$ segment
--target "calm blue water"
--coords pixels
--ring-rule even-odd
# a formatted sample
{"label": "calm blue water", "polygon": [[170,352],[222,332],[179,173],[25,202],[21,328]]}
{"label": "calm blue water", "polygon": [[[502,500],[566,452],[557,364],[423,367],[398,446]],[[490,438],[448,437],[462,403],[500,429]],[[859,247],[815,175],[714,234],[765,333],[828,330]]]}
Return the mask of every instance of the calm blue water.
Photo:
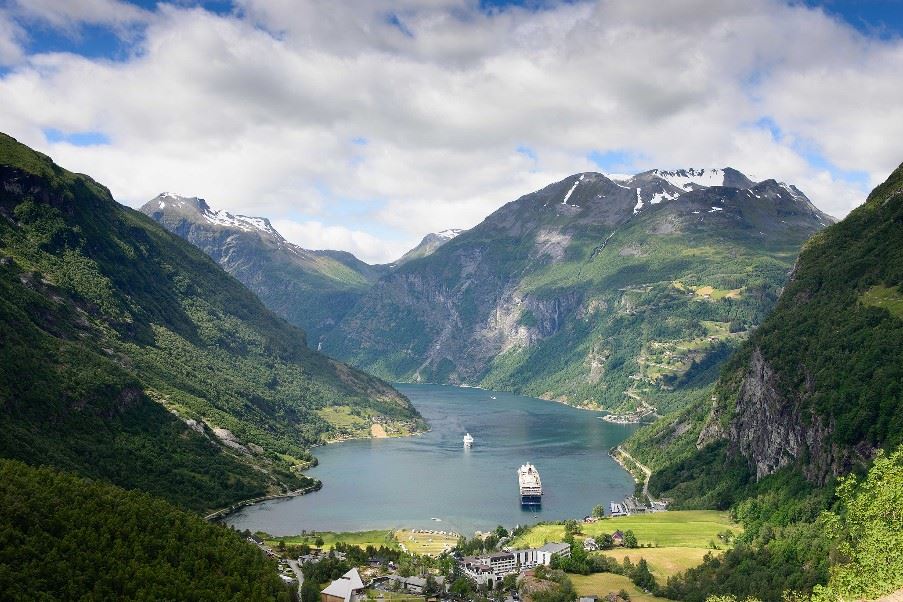
{"label": "calm blue water", "polygon": [[[438,385],[397,385],[398,389],[407,395],[433,428],[429,433],[408,438],[352,441],[316,448],[320,464],[308,473],[324,482],[323,490],[304,496],[251,506],[229,517],[227,522],[240,529],[262,530],[275,535],[295,534],[305,530],[349,531],[403,527],[453,530],[466,535],[502,524],[508,527],[545,520],[584,517],[597,504],[624,497],[633,491],[633,479],[606,455],[608,450],[625,439],[636,427],[603,422],[598,413],[579,410],[560,404],[516,395]],[[524,511],[519,503],[516,469],[526,461],[535,464],[542,478],[545,493],[540,511]],[[468,431],[476,439],[472,450],[464,449],[461,437]]]}

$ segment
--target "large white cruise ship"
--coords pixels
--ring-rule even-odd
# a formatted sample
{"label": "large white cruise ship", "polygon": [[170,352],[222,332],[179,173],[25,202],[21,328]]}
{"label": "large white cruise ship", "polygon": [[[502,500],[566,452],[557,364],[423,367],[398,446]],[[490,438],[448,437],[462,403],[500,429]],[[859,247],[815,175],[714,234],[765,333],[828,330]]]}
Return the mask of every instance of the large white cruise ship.
{"label": "large white cruise ship", "polygon": [[540,477],[536,467],[528,463],[521,466],[518,472],[519,488],[522,505],[540,505],[542,497],[542,486]]}

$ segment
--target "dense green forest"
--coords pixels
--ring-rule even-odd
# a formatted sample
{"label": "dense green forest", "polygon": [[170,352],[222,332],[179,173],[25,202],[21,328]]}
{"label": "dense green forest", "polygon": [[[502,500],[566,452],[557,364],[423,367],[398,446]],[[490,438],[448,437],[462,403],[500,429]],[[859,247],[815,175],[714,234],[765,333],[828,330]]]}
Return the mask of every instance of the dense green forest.
{"label": "dense green forest", "polygon": [[114,486],[45,468],[33,468],[15,461],[0,459],[0,600],[109,600],[113,599],[174,600],[291,600],[291,593],[279,579],[274,562],[232,530],[206,523],[200,517],[144,493],[126,491]]}
{"label": "dense green forest", "polygon": [[[649,491],[673,499],[676,507],[712,507],[728,509],[746,528],[734,549],[670,581],[662,592],[671,597],[700,601],[713,594],[731,594],[778,601],[786,590],[823,600],[881,595],[903,586],[900,552],[903,529],[900,446],[903,429],[903,237],[903,165],[843,221],[816,234],[803,249],[791,279],[775,309],[724,368],[711,400],[701,397],[685,408],[639,431],[627,444],[631,453],[654,468]],[[768,443],[770,431],[786,427],[787,421],[805,444]],[[778,466],[763,476],[761,466]],[[752,369],[758,363],[768,370]]]}
{"label": "dense green forest", "polygon": [[418,427],[420,419],[408,400],[386,384],[306,348],[304,333],[271,314],[254,295],[193,246],[169,233],[146,216],[115,203],[106,189],[86,176],[74,174],[5,135],[0,135],[0,330],[0,455],[36,464],[44,463],[156,494],[196,510],[217,507],[238,499],[312,484],[297,472],[312,460],[307,450],[335,430],[317,411],[331,404]]}

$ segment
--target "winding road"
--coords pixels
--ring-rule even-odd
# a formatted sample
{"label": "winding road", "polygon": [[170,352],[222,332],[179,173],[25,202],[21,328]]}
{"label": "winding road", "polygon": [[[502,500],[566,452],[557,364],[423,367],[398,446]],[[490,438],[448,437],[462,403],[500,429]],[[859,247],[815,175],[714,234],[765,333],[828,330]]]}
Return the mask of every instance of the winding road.
{"label": "winding road", "polygon": [[659,501],[651,497],[648,490],[649,482],[652,473],[649,468],[639,462],[634,458],[619,445],[616,449],[621,455],[631,460],[639,469],[645,473],[646,477],[644,480],[643,495],[651,501]]}

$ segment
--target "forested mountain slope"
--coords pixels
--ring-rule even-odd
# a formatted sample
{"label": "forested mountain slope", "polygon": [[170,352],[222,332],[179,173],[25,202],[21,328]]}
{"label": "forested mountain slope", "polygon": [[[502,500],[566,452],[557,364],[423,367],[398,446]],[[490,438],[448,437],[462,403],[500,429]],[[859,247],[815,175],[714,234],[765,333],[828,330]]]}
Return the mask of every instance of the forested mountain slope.
{"label": "forested mountain slope", "polygon": [[109,484],[87,480],[46,468],[33,468],[12,460],[0,460],[0,507],[3,518],[0,535],[0,598],[7,601],[50,600],[291,600],[291,593],[277,576],[275,563],[233,531],[204,522],[200,517],[144,493],[125,491]]}
{"label": "forested mountain slope", "polygon": [[265,492],[298,487],[308,482],[294,470],[309,460],[308,445],[342,433],[323,418],[327,404],[358,415],[362,422],[383,421],[387,430],[416,428],[419,418],[409,401],[386,384],[308,349],[302,332],[269,313],[257,298],[195,247],[168,232],[142,214],[117,204],[105,188],[84,175],[72,174],[6,135],[0,135],[0,394],[0,455],[35,464],[46,464],[152,492],[192,508],[209,508]]}
{"label": "forested mountain slope", "polygon": [[473,229],[460,233],[430,254],[404,263],[376,283],[325,339],[324,350],[382,377],[402,380],[478,385],[516,391],[585,406],[666,411],[685,403],[688,393],[699,394],[716,379],[717,369],[750,328],[760,322],[776,300],[803,241],[833,220],[815,208],[798,188],[770,180],[755,183],[736,170],[651,171],[617,181],[598,173],[577,174],[505,205]]}
{"label": "forested mountain slope", "polygon": [[378,277],[387,271],[386,266],[370,266],[348,253],[332,251],[312,251],[286,241],[267,219],[237,215],[214,210],[202,199],[163,193],[142,206],[141,211],[202,250],[256,294],[267,307],[293,324],[305,330],[315,346],[321,335],[333,327],[350,309]]}

